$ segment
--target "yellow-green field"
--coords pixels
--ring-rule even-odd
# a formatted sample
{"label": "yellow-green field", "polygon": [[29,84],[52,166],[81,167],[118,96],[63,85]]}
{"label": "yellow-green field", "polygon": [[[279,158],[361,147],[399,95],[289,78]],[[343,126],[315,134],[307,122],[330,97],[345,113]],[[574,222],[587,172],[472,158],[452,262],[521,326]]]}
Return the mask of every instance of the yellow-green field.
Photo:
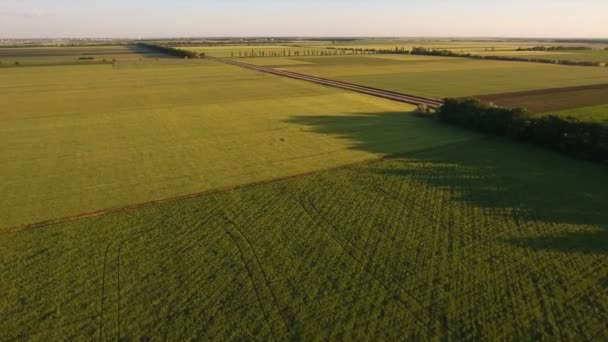
{"label": "yellow-green field", "polygon": [[528,58],[545,59],[557,61],[591,62],[608,63],[608,50],[600,49],[595,49],[593,50],[576,50],[554,51],[507,51],[485,52],[479,53],[480,55],[497,56],[508,56]]}
{"label": "yellow-green field", "polygon": [[603,104],[605,105],[601,105],[582,107],[569,109],[565,110],[548,112],[539,114],[540,115],[546,115],[550,114],[557,115],[564,117],[572,117],[582,121],[598,122],[608,124],[608,104]]}
{"label": "yellow-green field", "polygon": [[170,56],[154,53],[133,45],[124,46],[122,45],[114,45],[112,46],[85,46],[63,47],[31,47],[9,48],[0,48],[0,67],[13,66],[26,66],[47,65],[70,64],[84,64],[99,63],[117,61],[166,58],[170,58]]}
{"label": "yellow-green field", "polygon": [[[336,116],[353,115],[380,119],[384,113],[404,113],[391,117],[395,124],[371,144],[381,147],[378,152],[397,153],[462,139],[462,134],[409,116],[410,106],[349,92],[265,74],[208,61],[187,61],[121,63],[115,68],[109,65],[9,68],[0,72],[0,143],[3,147],[0,153],[1,200],[0,204],[3,228],[87,212],[292,175],[374,158],[383,154],[355,149],[352,141],[316,132],[289,121],[294,116]],[[404,140],[401,133],[411,125],[418,125],[418,133]]]}
{"label": "yellow-green field", "polygon": [[[369,165],[355,166],[306,177],[37,229],[0,234],[0,294],[0,329],[5,340],[168,340],[459,340],[577,340],[602,341],[608,339],[608,227],[606,167],[574,160],[536,148],[499,139],[480,139],[471,134],[469,141],[410,152],[407,157]],[[358,150],[372,152],[383,149],[375,143],[398,124],[402,141],[414,139],[432,123],[423,118],[404,126],[401,113],[391,115],[298,117],[292,123],[338,139],[346,139]],[[446,132],[426,136],[435,145],[446,138]]]}
{"label": "yellow-green field", "polygon": [[325,48],[330,47],[352,49],[370,49],[389,50],[399,48],[410,50],[414,47],[423,47],[431,49],[447,50],[472,53],[480,52],[503,51],[512,51],[521,48],[530,48],[538,46],[569,46],[573,47],[584,46],[600,49],[608,46],[608,44],[602,43],[569,43],[526,40],[468,40],[426,39],[378,39],[370,40],[363,39],[343,42],[334,41],[301,43],[301,45],[313,47]]}
{"label": "yellow-green field", "polygon": [[[110,65],[16,67],[0,69],[0,288],[0,341],[116,341],[275,340],[409,340],[436,341],[607,340],[608,298],[608,188],[605,165],[575,160],[540,148],[466,131],[411,112],[412,106],[205,60],[126,58]],[[422,94],[438,96],[608,82],[603,69],[414,56],[383,55],[370,57],[250,58],[252,62]],[[110,208],[121,209],[90,217],[39,225],[27,224]],[[215,189],[228,190],[158,203],[137,204]],[[605,107],[586,108],[587,115],[598,118]],[[294,175],[299,177],[251,185]]]}
{"label": "yellow-green field", "polygon": [[250,63],[259,63],[263,60],[263,64],[295,72],[412,94],[439,98],[477,95],[594,84],[608,83],[608,68],[577,67],[547,64],[480,60],[460,58],[407,55],[367,55],[359,56],[292,57],[290,63],[284,64],[284,58],[278,59],[272,64],[272,58],[265,59],[248,59]]}

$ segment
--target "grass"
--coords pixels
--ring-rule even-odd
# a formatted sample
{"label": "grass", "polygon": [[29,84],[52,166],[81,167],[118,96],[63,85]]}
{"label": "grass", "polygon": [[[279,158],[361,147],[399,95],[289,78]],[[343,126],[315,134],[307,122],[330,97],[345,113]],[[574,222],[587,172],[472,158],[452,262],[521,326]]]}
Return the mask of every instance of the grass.
{"label": "grass", "polygon": [[167,58],[166,55],[159,54],[144,50],[135,46],[127,46],[115,45],[113,46],[85,46],[63,47],[39,47],[17,48],[0,48],[0,67],[4,67],[15,66],[17,62],[21,66],[35,66],[71,64],[88,64],[106,62],[110,63],[114,60],[119,60],[121,61],[130,60]]}
{"label": "grass", "polygon": [[551,114],[566,117],[573,117],[581,121],[598,122],[608,124],[608,104],[600,105],[584,107],[570,109],[559,111],[547,112],[538,115],[546,115]]}
{"label": "grass", "polygon": [[[608,68],[573,67],[547,64],[476,60],[461,58],[448,58],[421,56],[395,55],[369,55],[365,56],[301,57],[293,59],[307,64],[289,64],[281,65],[281,60],[276,61],[274,66],[287,70],[321,77],[330,78],[390,90],[437,98],[466,96],[584,85],[593,84],[608,83]],[[274,65],[269,59],[266,64]]]}
{"label": "grass", "polygon": [[[3,273],[0,329],[7,340],[123,339],[127,340],[290,339],[409,339],[506,340],[544,339],[559,340],[600,340],[608,338],[605,323],[608,318],[608,213],[604,210],[608,195],[604,166],[572,160],[530,146],[469,135],[471,140],[412,151],[407,157],[219,194],[33,230],[0,234],[0,268]],[[372,116],[294,116],[289,121],[318,133],[350,140],[357,150],[390,153],[375,143],[384,130],[368,131],[369,126],[392,128],[401,114]],[[400,137],[406,141],[427,123],[420,120]]]}
{"label": "grass", "polygon": [[[0,188],[3,195],[0,199],[0,229],[83,213],[298,174],[376,158],[386,153],[398,153],[463,139],[464,134],[423,122],[407,114],[414,107],[385,100],[207,61],[167,60],[163,61],[120,63],[114,68],[108,65],[67,67],[9,68],[0,73],[0,143],[3,147],[0,153]],[[320,116],[376,115],[385,112],[395,121],[391,127],[368,126],[367,130],[376,136],[377,153],[356,149],[348,139],[312,131],[287,119],[293,116]],[[407,140],[402,139],[403,131],[416,127],[416,132]]]}

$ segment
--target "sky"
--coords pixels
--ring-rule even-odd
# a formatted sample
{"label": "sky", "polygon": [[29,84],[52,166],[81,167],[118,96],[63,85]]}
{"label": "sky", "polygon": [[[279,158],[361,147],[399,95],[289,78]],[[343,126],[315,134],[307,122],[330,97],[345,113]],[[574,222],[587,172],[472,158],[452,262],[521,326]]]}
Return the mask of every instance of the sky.
{"label": "sky", "polygon": [[521,37],[608,38],[608,0],[414,0],[154,0],[0,0],[0,38],[118,38],[175,37],[249,37],[262,36],[309,37],[336,36],[359,37],[369,36],[392,37]]}

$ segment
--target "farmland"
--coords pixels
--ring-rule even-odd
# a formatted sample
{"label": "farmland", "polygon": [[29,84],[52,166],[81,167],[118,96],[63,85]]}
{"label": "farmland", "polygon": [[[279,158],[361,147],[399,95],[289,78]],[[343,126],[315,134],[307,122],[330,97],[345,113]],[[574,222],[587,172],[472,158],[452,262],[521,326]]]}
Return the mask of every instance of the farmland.
{"label": "farmland", "polygon": [[[367,55],[363,56],[335,56],[290,58],[303,63],[280,64],[285,58],[277,59],[275,66],[271,63],[272,57],[264,60],[264,64],[290,71],[321,77],[334,79],[368,86],[435,98],[456,97],[574,86],[608,83],[608,68],[577,67],[534,63],[511,62],[442,57],[405,55]],[[250,63],[256,63],[263,58],[246,60]]]}
{"label": "farmland", "polygon": [[[407,157],[219,194],[33,230],[0,234],[1,266],[3,273],[0,329],[7,339],[45,340],[71,338],[100,339],[248,339],[313,339],[317,336],[350,339],[450,338],[461,339],[524,339],[529,336],[552,339],[605,339],[608,314],[607,214],[604,208],[608,194],[604,166],[572,160],[524,145],[470,136],[470,140],[409,153]],[[294,117],[292,121],[321,133],[353,139],[358,149],[376,152],[372,133],[351,131],[353,126],[394,124],[389,118],[332,117]]]}
{"label": "farmland", "polygon": [[598,122],[608,124],[608,104],[601,105],[582,107],[560,110],[562,111],[550,112],[544,113],[539,115],[549,114],[553,114],[565,117],[572,117],[576,118],[581,121]]}
{"label": "farmland", "polygon": [[575,50],[553,51],[509,51],[487,52],[481,52],[480,55],[497,56],[509,56],[545,59],[557,61],[565,60],[579,62],[593,62],[608,63],[608,50],[600,49],[595,49],[593,50]]}
{"label": "farmland", "polygon": [[[165,340],[606,340],[608,313],[608,187],[605,164],[581,161],[543,149],[454,127],[427,115],[412,113],[414,106],[203,59],[172,58],[132,46],[0,48],[23,63],[0,69],[0,193],[0,340],[98,340],[151,341]],[[584,67],[409,55],[293,56],[268,57],[273,51],[296,47],[285,42],[254,45],[267,56],[235,60],[416,95],[435,97],[479,95],[500,105],[529,107],[537,115],[574,115],[585,121],[607,122],[608,68]],[[180,47],[213,56],[232,57],[236,49],[252,47],[226,42],[219,46]],[[453,43],[463,49],[483,48],[485,42]],[[336,42],[307,41],[321,50]],[[93,62],[109,58],[116,60],[105,64]],[[383,39],[368,44],[392,44]]]}
{"label": "farmland", "polygon": [[65,64],[79,64],[110,63],[116,60],[134,60],[158,58],[167,58],[169,56],[152,53],[133,45],[126,46],[118,45],[111,46],[86,46],[64,47],[30,47],[8,48],[0,48],[0,67],[13,66],[39,66]]}
{"label": "farmland", "polygon": [[[109,65],[9,68],[0,73],[0,100],[4,105],[0,110],[0,142],[4,147],[0,155],[3,196],[0,200],[3,228],[132,204],[298,174],[376,158],[381,155],[355,149],[350,141],[337,137],[317,134],[287,121],[291,116],[348,115],[374,116],[384,113],[402,113],[412,110],[411,106],[269,75],[208,61],[169,61],[122,62],[113,67]],[[393,117],[394,124],[374,143],[390,153],[397,153],[462,139],[463,134],[424,122],[415,121],[404,113]],[[405,141],[401,137],[413,124],[418,132]],[[373,131],[384,128],[370,126],[359,129]]]}
{"label": "farmland", "polygon": [[586,86],[559,88],[552,88],[529,91],[486,95],[479,98],[504,107],[520,107],[525,108],[534,113],[545,113],[550,111],[573,110],[580,107],[601,106],[608,103],[608,84],[599,84]]}
{"label": "farmland", "polygon": [[[445,50],[476,55],[518,57],[547,59],[556,61],[593,62],[608,63],[608,53],[605,49],[608,45],[604,43],[580,43],[549,41],[493,40],[479,40],[475,41],[457,40],[409,40],[403,39],[383,40],[356,40],[349,42],[328,42],[321,44],[308,43],[306,46],[318,48],[357,49],[394,50],[394,49],[411,50],[415,47],[423,47],[428,49]],[[540,46],[549,48],[554,47],[565,48],[560,51],[524,51]],[[590,50],[581,50],[576,48],[582,47],[590,48]]]}

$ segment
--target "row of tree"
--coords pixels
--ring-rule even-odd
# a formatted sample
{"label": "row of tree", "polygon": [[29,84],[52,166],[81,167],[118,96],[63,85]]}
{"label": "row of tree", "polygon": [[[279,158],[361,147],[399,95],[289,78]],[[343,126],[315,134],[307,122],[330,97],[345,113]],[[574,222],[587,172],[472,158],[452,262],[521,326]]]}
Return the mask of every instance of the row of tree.
{"label": "row of tree", "polygon": [[148,50],[162,53],[178,57],[187,59],[192,58],[200,58],[204,56],[204,53],[199,53],[191,51],[179,49],[172,47],[160,45],[149,43],[140,42],[136,44],[137,46]]}
{"label": "row of tree", "polygon": [[436,114],[439,119],[447,123],[489,134],[508,137],[517,140],[537,144],[577,158],[599,162],[608,163],[608,126],[600,123],[586,122],[579,121],[574,118],[566,118],[550,115],[551,116],[533,117],[523,109],[518,108],[514,109],[504,108],[483,102],[474,98],[465,98],[463,99],[446,99]]}
{"label": "row of tree", "polygon": [[[335,48],[314,49],[289,49],[257,50],[254,49],[250,50],[240,50],[236,52],[232,51],[231,53],[231,57],[238,57],[242,58],[249,57],[291,57],[314,56],[324,56],[347,55],[372,54],[382,53],[379,51],[381,50],[357,48]],[[396,53],[392,50],[386,50],[390,52],[383,52],[386,53]]]}
{"label": "row of tree", "polygon": [[588,50],[592,50],[592,48],[591,47],[581,46],[570,46],[572,47],[566,46],[534,46],[536,47],[526,48],[519,48],[515,50],[520,51],[563,51]]}
{"label": "row of tree", "polygon": [[578,66],[590,66],[599,67],[606,66],[606,63],[601,62],[581,61],[559,60],[540,58],[532,58],[517,56],[506,56],[488,55],[484,56],[467,53],[462,53],[449,50],[444,50],[428,49],[421,47],[414,47],[410,53],[416,55],[426,55],[446,57],[459,57],[492,60],[509,61],[532,62],[537,63],[558,64]]}

